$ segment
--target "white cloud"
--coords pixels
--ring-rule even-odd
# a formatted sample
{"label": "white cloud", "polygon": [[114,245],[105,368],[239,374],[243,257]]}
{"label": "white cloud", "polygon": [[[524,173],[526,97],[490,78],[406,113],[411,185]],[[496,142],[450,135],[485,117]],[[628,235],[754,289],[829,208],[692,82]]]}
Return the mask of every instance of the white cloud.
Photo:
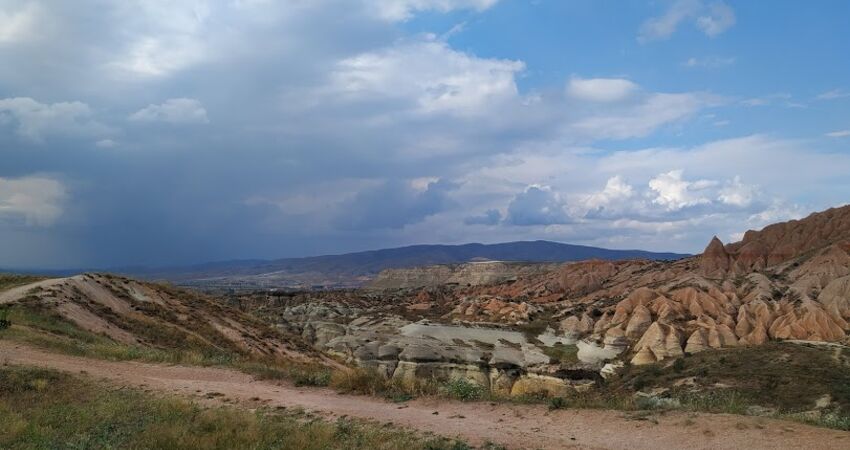
{"label": "white cloud", "polygon": [[838,131],[829,132],[825,134],[826,136],[835,138],[839,138],[846,137],[850,136],[850,130],[836,130]]}
{"label": "white cloud", "polygon": [[201,102],[195,99],[185,98],[176,98],[167,100],[161,104],[152,104],[130,115],[128,120],[142,122],[166,122],[174,124],[205,124],[209,122],[206,111]]}
{"label": "white cloud", "polygon": [[91,135],[102,134],[108,131],[106,127],[92,119],[92,111],[88,105],[79,101],[48,104],[42,103],[28,97],[18,97],[12,98],[0,99],[0,124],[7,123],[14,123],[19,135],[35,141],[41,141],[46,135],[55,134],[78,135]]}
{"label": "white cloud", "polygon": [[623,139],[646,136],[661,126],[689,118],[703,107],[711,103],[705,96],[693,93],[670,94],[664,93],[649,94],[642,102],[625,110],[601,114],[578,120],[571,126],[577,131],[584,135],[604,139]]}
{"label": "white cloud", "polygon": [[28,226],[50,226],[63,214],[62,204],[66,196],[66,190],[62,183],[53,179],[34,176],[19,178],[0,178],[0,220],[21,221]]}
{"label": "white cloud", "polygon": [[700,0],[675,0],[663,15],[646,20],[640,28],[638,39],[642,43],[669,38],[683,22],[691,21],[705,34],[710,37],[719,35],[734,25],[736,21],[734,11],[724,2],[718,1],[708,4]]}
{"label": "white cloud", "polygon": [[623,100],[629,97],[638,87],[635,83],[627,79],[607,78],[600,78],[586,79],[574,77],[568,82],[567,89],[568,95],[578,99],[597,102],[613,102]]}
{"label": "white cloud", "polygon": [[731,7],[721,1],[717,1],[709,5],[702,15],[697,18],[696,24],[707,36],[714,37],[724,32],[736,23],[736,18],[734,12]]}
{"label": "white cloud", "polygon": [[481,58],[451,49],[445,42],[430,40],[401,43],[382,50],[362,54],[340,61],[331,77],[332,90],[351,100],[375,101],[380,100],[413,101],[413,110],[423,113],[449,112],[464,115],[472,115],[488,113],[493,105],[518,98],[518,91],[515,80],[516,74],[524,70],[525,65],[520,61]]}
{"label": "white cloud", "polygon": [[425,11],[436,11],[444,13],[459,9],[470,9],[481,11],[485,10],[496,4],[499,0],[366,0],[366,4],[370,6],[380,18],[389,21],[403,21],[411,18],[416,12]]}
{"label": "white cloud", "polygon": [[740,176],[735,176],[733,180],[729,182],[720,190],[718,199],[721,203],[738,207],[745,207],[749,206],[754,202],[758,195],[757,187],[742,183]]}
{"label": "white cloud", "polygon": [[836,89],[819,94],[816,98],[820,100],[833,100],[850,97],[850,92],[842,89]]}
{"label": "white cloud", "polygon": [[38,19],[42,12],[40,5],[34,2],[24,4],[20,9],[14,10],[8,10],[9,6],[0,6],[0,45],[7,44],[11,44],[26,40],[36,36],[36,28]]}
{"label": "white cloud", "polygon": [[804,108],[808,105],[794,101],[792,95],[787,93],[775,93],[768,95],[746,99],[740,101],[741,105],[750,107],[761,106],[780,106],[788,108]]}
{"label": "white cloud", "polygon": [[633,197],[635,192],[632,186],[623,181],[621,176],[617,175],[608,179],[606,185],[602,191],[588,195],[584,201],[585,206],[590,209],[594,209],[603,208],[613,204],[627,200]]}
{"label": "white cloud", "polygon": [[683,170],[675,170],[659,175],[649,181],[649,186],[651,190],[655,192],[656,196],[653,200],[653,203],[663,206],[669,210],[673,211],[692,206],[710,203],[711,200],[705,196],[705,189],[713,186],[717,183],[709,180],[687,181],[682,178]]}
{"label": "white cloud", "polygon": [[692,57],[683,63],[684,67],[695,68],[718,68],[728,66],[734,64],[737,58],[732,57],[725,57],[711,56],[702,58]]}

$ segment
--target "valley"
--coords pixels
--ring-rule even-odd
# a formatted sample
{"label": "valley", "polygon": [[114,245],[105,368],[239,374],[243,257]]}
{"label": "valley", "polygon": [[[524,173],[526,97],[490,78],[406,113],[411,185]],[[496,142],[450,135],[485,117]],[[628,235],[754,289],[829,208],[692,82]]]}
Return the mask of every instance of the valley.
{"label": "valley", "polygon": [[[75,366],[114,382],[192,397],[199,392],[224,392],[240,404],[263,401],[317,410],[322,417],[348,416],[395,423],[404,427],[482,445],[487,442],[519,448],[534,437],[532,448],[562,448],[566,434],[576,438],[576,448],[640,448],[625,435],[636,432],[629,416],[650,421],[655,431],[642,442],[651,448],[677,436],[679,422],[707,423],[706,435],[737,421],[739,431],[722,430],[725,441],[705,440],[705,448],[733,448],[773,427],[802,427],[804,423],[826,428],[806,428],[808,448],[830,448],[829,440],[850,438],[850,289],[850,207],[842,207],[746,233],[742,242],[724,245],[715,237],[701,255],[669,261],[637,260],[552,263],[473,262],[460,264],[386,269],[365,287],[327,290],[261,290],[206,293],[109,274],[92,273],[63,278],[4,276],[0,303],[7,326],[0,333],[0,361],[74,372]],[[592,440],[594,423],[622,421],[622,439],[610,434],[604,442]],[[506,415],[517,415],[508,428],[483,426]],[[427,416],[444,408],[463,421]],[[786,436],[771,448],[794,448]],[[581,434],[563,431],[577,423],[584,423]],[[463,425],[477,420],[483,425],[468,429]]]}

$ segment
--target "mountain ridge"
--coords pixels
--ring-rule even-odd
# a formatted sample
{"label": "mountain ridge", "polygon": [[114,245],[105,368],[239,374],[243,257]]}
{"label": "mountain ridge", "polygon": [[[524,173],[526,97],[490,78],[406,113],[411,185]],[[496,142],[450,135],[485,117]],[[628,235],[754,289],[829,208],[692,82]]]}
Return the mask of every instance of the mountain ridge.
{"label": "mountain ridge", "polygon": [[331,255],[265,260],[242,260],[213,262],[179,267],[127,270],[117,270],[117,272],[149,279],[163,279],[183,284],[198,286],[208,284],[222,286],[235,286],[242,284],[258,287],[306,287],[313,286],[334,287],[356,287],[365,284],[383,270],[470,262],[478,259],[532,263],[570,262],[591,259],[615,260],[630,259],[673,260],[691,255],[668,252],[653,252],[641,250],[619,250],[541,240],[490,244],[474,243],[453,245],[449,244],[424,244]]}

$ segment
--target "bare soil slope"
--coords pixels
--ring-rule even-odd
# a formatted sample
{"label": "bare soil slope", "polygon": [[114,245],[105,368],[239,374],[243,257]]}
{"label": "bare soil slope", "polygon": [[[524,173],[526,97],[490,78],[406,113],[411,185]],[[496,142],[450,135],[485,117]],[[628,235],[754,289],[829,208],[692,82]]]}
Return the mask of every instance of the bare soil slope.
{"label": "bare soil slope", "polygon": [[241,312],[205,295],[165,285],[141,282],[118,276],[98,274],[85,274],[72,277],[42,280],[0,292],[0,305],[15,306],[36,312],[40,317],[52,317],[70,322],[85,331],[106,336],[119,343],[134,346],[197,352],[207,355],[222,354],[309,361],[320,360],[324,358],[296,337],[276,330],[251,315]]}

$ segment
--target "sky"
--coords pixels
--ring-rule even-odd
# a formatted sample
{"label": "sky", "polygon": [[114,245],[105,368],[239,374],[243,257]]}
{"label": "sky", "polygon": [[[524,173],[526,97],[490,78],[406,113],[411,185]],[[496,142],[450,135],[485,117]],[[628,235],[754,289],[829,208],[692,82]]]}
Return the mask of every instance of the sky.
{"label": "sky", "polygon": [[613,248],[699,253],[715,234],[726,242],[738,240],[743,232],[847,203],[850,193],[850,3],[842,0],[803,1],[625,0],[146,0],[0,0],[0,267],[45,268],[176,265],[218,260],[305,256],[428,243],[497,242],[540,239]]}

